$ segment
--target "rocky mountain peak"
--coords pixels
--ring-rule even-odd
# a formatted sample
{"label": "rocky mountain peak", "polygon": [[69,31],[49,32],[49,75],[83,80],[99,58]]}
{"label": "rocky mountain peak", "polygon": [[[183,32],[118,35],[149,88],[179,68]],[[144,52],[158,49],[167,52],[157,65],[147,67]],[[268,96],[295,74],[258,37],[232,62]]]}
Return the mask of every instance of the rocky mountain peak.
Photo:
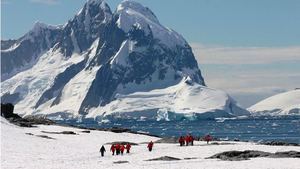
{"label": "rocky mountain peak", "polygon": [[[124,1],[118,6],[116,11],[112,13],[108,5],[103,0],[89,0],[79,12],[62,27],[53,28],[41,23],[36,23],[32,32],[44,32],[35,38],[25,41],[21,44],[15,43],[5,51],[1,51],[1,71],[7,73],[6,80],[2,85],[1,100],[10,100],[16,104],[16,109],[22,114],[35,114],[44,113],[54,117],[60,116],[66,118],[72,117],[85,116],[97,109],[107,107],[107,112],[115,113],[115,106],[120,99],[128,96],[124,103],[131,99],[131,94],[143,92],[146,104],[151,106],[144,109],[154,114],[162,108],[169,107],[164,112],[173,111],[177,112],[175,102],[159,106],[153,103],[150,98],[167,103],[170,97],[179,97],[186,97],[186,103],[191,102],[188,100],[196,95],[201,99],[207,100],[206,94],[201,90],[207,90],[197,62],[191,48],[182,36],[176,32],[162,25],[150,9],[132,1]],[[222,111],[231,112],[228,108],[230,100],[226,95],[216,92],[216,98],[222,98],[213,106],[216,110],[221,105]],[[206,112],[201,108],[197,107],[198,103],[194,102],[192,106],[199,108],[187,111],[186,107],[181,107],[178,111],[187,113],[198,112]],[[166,95],[155,94],[148,99],[147,94],[158,90],[165,93]],[[125,113],[134,113],[133,105],[129,104],[128,108],[124,109]],[[209,108],[205,110],[210,111],[211,104],[207,104]],[[106,112],[94,116],[104,116]],[[208,92],[209,98],[215,98],[210,96],[212,92]],[[144,107],[138,105],[138,109]],[[182,83],[183,79],[187,79]]]}

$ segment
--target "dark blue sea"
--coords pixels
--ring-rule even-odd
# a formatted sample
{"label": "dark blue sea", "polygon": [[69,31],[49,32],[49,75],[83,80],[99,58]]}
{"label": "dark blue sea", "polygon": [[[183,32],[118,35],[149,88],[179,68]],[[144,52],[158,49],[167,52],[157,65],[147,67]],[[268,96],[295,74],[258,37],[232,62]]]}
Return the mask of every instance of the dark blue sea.
{"label": "dark blue sea", "polygon": [[291,117],[255,117],[239,119],[215,119],[205,120],[189,121],[185,120],[181,121],[147,121],[125,120],[121,120],[107,123],[87,122],[82,123],[74,122],[69,121],[68,123],[75,125],[87,127],[100,128],[109,128],[114,127],[127,128],[135,131],[148,133],[160,136],[176,136],[185,135],[189,133],[197,137],[201,137],[207,134],[210,134],[214,137],[223,140],[235,140],[260,142],[275,141],[279,141],[291,143],[300,143],[300,116],[295,116]]}

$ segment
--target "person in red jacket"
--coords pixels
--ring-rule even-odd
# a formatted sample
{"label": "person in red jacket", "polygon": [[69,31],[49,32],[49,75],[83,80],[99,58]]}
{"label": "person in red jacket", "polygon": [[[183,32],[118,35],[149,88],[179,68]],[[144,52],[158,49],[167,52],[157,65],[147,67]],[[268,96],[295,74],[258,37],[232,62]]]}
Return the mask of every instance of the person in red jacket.
{"label": "person in red jacket", "polygon": [[127,152],[125,153],[130,153],[131,145],[128,143],[127,142],[126,148]]}
{"label": "person in red jacket", "polygon": [[119,155],[120,153],[120,144],[116,144],[115,149],[116,147],[116,155]]}
{"label": "person in red jacket", "polygon": [[153,145],[154,143],[151,141],[149,142],[147,147],[150,152],[152,151]]}
{"label": "person in red jacket", "polygon": [[192,146],[193,146],[194,140],[194,138],[191,134],[189,139]]}
{"label": "person in red jacket", "polygon": [[120,144],[120,149],[121,155],[123,155],[125,148],[126,147],[122,144],[121,146]]}
{"label": "person in red jacket", "polygon": [[183,146],[184,144],[184,137],[182,135],[179,139],[180,146]]}
{"label": "person in red jacket", "polygon": [[206,140],[208,145],[210,140],[211,142],[213,138],[209,135],[209,134],[205,136],[204,138],[205,142]]}
{"label": "person in red jacket", "polygon": [[189,136],[186,136],[185,138],[186,146],[188,146],[189,142]]}
{"label": "person in red jacket", "polygon": [[112,155],[114,155],[116,148],[115,150],[115,146],[116,145],[112,144],[110,150],[112,153]]}

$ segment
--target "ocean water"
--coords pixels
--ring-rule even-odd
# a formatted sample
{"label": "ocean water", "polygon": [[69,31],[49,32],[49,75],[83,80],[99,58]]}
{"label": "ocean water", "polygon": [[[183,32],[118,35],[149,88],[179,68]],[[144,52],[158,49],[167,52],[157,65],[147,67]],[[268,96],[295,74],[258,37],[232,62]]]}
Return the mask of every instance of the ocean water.
{"label": "ocean water", "polygon": [[[237,139],[243,141],[265,142],[268,141],[281,141],[291,143],[300,143],[300,116],[295,116],[293,117],[256,117],[240,119],[215,119],[205,120],[189,121],[185,120],[181,121],[147,121],[125,120],[121,120],[112,122],[102,123],[88,122],[80,123],[76,122],[75,126],[76,125],[87,127],[102,128],[118,127],[122,128],[126,128],[130,129],[134,131],[144,132],[161,136],[174,136],[176,137],[190,133],[196,137],[201,137],[207,134],[209,134],[216,138],[224,140],[232,140]],[[74,122],[67,122],[73,124],[74,126]]]}

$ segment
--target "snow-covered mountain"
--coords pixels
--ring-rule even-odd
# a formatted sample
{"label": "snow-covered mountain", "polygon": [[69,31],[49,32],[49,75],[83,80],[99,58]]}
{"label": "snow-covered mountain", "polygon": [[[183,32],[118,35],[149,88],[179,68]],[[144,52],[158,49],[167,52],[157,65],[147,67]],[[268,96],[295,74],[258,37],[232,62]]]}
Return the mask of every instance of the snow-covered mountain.
{"label": "snow-covered mountain", "polygon": [[1,75],[2,83],[1,98],[2,102],[14,102],[16,112],[23,115],[32,114],[46,114],[50,117],[77,118],[84,117],[101,119],[108,117],[138,118],[145,117],[157,119],[172,119],[172,117],[197,117],[201,115],[215,117],[224,117],[240,115],[249,115],[248,111],[241,108],[226,93],[206,87],[191,48],[181,35],[172,30],[161,25],[157,18],[150,9],[132,1],[123,1],[113,13],[105,2],[101,0],[89,0],[75,17],[62,26],[51,26],[41,23],[37,23],[32,30],[18,40],[4,41],[1,53]]}
{"label": "snow-covered mountain", "polygon": [[300,115],[300,92],[299,88],[294,90],[278,94],[274,96],[267,98],[252,106],[248,109],[252,114],[253,115],[270,115],[274,116],[293,115]]}

